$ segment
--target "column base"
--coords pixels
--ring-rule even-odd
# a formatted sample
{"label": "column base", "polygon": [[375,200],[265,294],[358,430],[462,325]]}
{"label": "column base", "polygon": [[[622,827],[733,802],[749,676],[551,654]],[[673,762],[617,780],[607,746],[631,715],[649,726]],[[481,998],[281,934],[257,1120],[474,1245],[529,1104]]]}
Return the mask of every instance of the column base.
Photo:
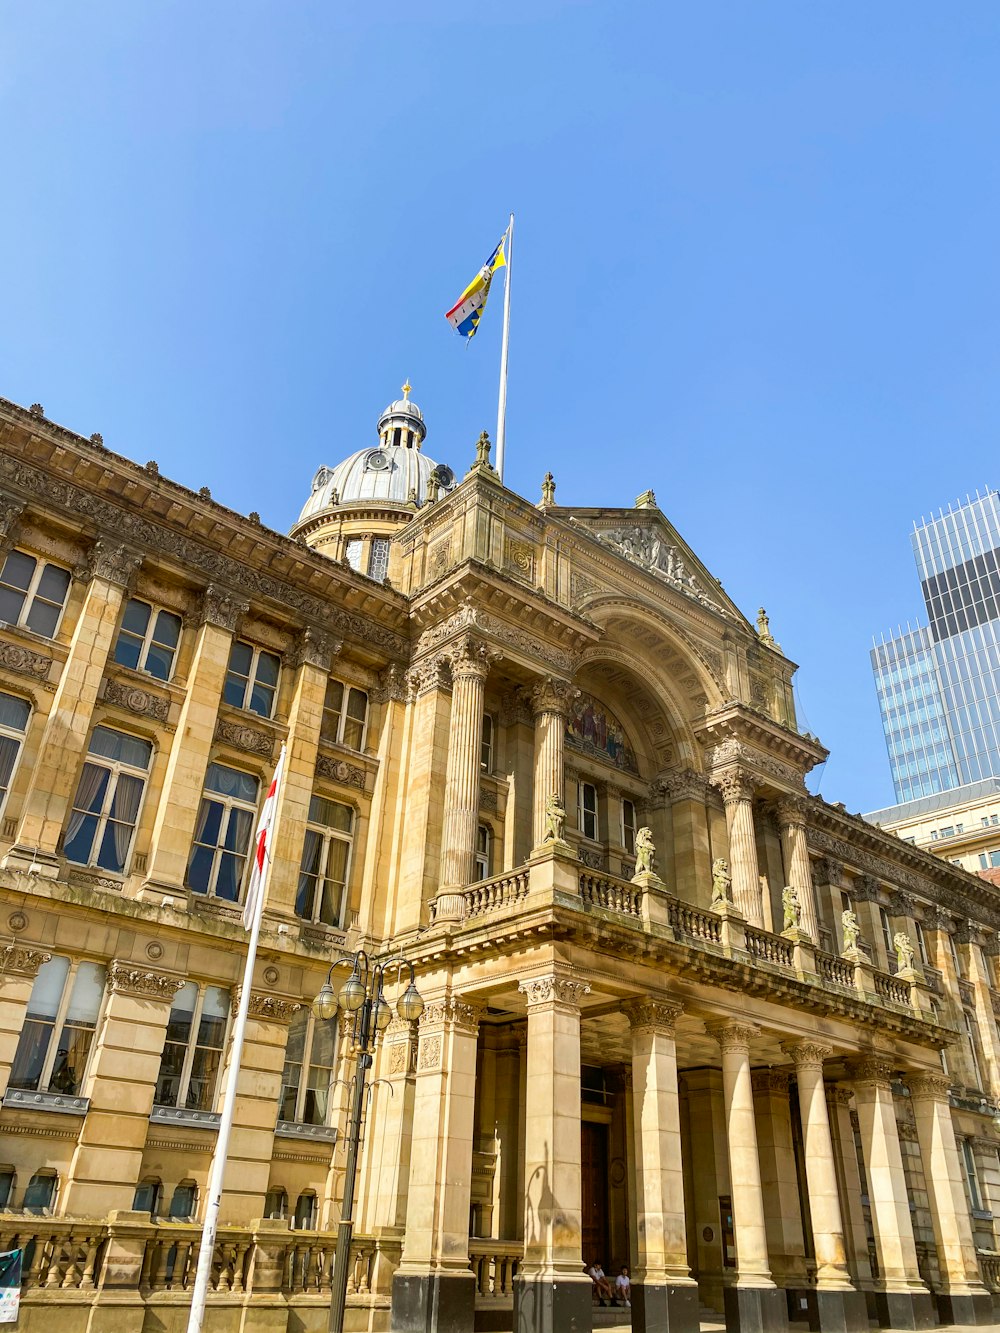
{"label": "column base", "polygon": [[988,1291],[962,1294],[948,1293],[937,1293],[936,1298],[938,1317],[941,1323],[964,1326],[974,1326],[991,1325],[995,1320],[992,1297]]}
{"label": "column base", "polygon": [[848,1289],[786,1288],[790,1320],[796,1320],[805,1315],[811,1333],[868,1333],[869,1325],[867,1302],[863,1291]]}
{"label": "column base", "polygon": [[877,1319],[881,1328],[897,1330],[923,1330],[936,1328],[937,1324],[933,1300],[929,1291],[898,1292],[876,1291],[874,1295]]}
{"label": "column base", "polygon": [[518,1276],[515,1281],[513,1323],[514,1333],[591,1333],[593,1322],[592,1281],[582,1273],[580,1278],[551,1276]]}
{"label": "column base", "polygon": [[698,1287],[694,1282],[682,1284],[651,1285],[643,1283],[631,1287],[631,1317],[633,1333],[699,1333],[700,1324]]}
{"label": "column base", "polygon": [[788,1326],[786,1294],[784,1290],[774,1287],[769,1288],[730,1286],[724,1290],[724,1309],[727,1333],[786,1333]]}
{"label": "column base", "polygon": [[404,1273],[397,1271],[392,1282],[390,1333],[471,1333],[474,1327],[476,1286],[474,1274]]}

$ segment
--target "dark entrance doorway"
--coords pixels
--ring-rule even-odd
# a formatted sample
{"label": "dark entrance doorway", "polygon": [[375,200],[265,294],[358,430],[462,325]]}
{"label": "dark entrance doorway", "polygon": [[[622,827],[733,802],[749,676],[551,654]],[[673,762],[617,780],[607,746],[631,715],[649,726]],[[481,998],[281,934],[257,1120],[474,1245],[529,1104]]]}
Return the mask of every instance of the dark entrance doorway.
{"label": "dark entrance doorway", "polygon": [[608,1127],[604,1124],[585,1121],[582,1124],[582,1240],[584,1265],[588,1266],[598,1259],[606,1268],[610,1261],[608,1247]]}

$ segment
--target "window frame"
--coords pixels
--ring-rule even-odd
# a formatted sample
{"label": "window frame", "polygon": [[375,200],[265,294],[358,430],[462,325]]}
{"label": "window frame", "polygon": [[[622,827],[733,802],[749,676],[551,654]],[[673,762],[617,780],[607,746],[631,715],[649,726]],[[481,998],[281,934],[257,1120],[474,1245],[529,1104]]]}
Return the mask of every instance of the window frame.
{"label": "window frame", "polygon": [[[338,677],[330,676],[327,680],[324,696],[321,724],[321,739],[324,743],[340,745],[356,753],[364,753],[368,735],[371,705],[369,692]],[[364,716],[361,720],[361,734],[356,746],[343,738],[349,722],[355,724],[360,720],[349,713],[349,704],[352,693],[360,696],[365,700]],[[336,710],[327,705],[332,685],[339,685],[342,691],[340,709]],[[337,718],[335,727],[329,727],[329,718]]]}
{"label": "window frame", "polygon": [[[621,845],[630,857],[635,855],[635,841],[638,825],[638,816],[635,802],[629,797],[622,797],[620,804],[620,819]],[[630,807],[632,814],[631,825],[626,818],[626,807]]]}
{"label": "window frame", "polygon": [[[477,882],[490,878],[494,837],[492,828],[487,822],[477,823],[476,842],[473,864],[473,879]],[[485,839],[481,836],[485,834]]]}
{"label": "window frame", "polygon": [[988,1089],[985,1082],[979,1045],[980,1035],[977,1018],[967,1009],[963,1009],[964,1024],[971,1054],[971,1062],[976,1080],[975,1091],[987,1093]]}
{"label": "window frame", "polygon": [[[281,655],[268,648],[245,639],[234,638],[231,643],[223,689],[223,702],[228,706],[267,720],[273,720],[281,684],[282,664]],[[262,656],[273,658],[277,665],[274,685],[258,681],[258,670]],[[251,658],[247,676],[233,667],[233,654],[238,647],[250,648]],[[273,690],[269,711],[264,714],[252,706],[254,689]],[[243,681],[243,703],[235,703],[225,696],[231,681]]]}
{"label": "window frame", "polygon": [[[165,683],[171,681],[173,677],[184,627],[183,618],[179,613],[161,605],[139,597],[130,597],[125,601],[112,655],[112,659],[116,665],[148,676]],[[150,647],[155,643],[161,650],[170,646],[154,639],[154,633],[162,613],[173,617],[178,621],[177,638],[171,650],[170,665],[167,675],[163,677],[150,671],[147,664]],[[149,608],[149,615],[146,630],[142,638],[137,663],[134,667],[119,660],[117,655],[123,634],[136,641],[140,638],[134,631],[125,628],[124,619],[133,603]]]}
{"label": "window frame", "polygon": [[[234,1017],[233,993],[231,989],[211,982],[200,982],[188,977],[184,983],[194,985],[197,990],[184,1057],[178,1077],[178,1089],[176,1102],[160,1101],[157,1096],[158,1086],[163,1066],[163,1056],[170,1038],[165,1039],[154,1089],[154,1106],[185,1111],[199,1111],[210,1114],[214,1112],[225,1064],[225,1060]],[[188,1107],[188,1097],[194,1063],[199,1047],[200,1026],[204,1011],[205,998],[209,989],[215,989],[228,996],[228,1011],[219,1048],[205,1046],[200,1049],[212,1050],[219,1049],[220,1055],[214,1084],[207,1108]],[[181,994],[182,986],[175,996],[175,1000]]]}
{"label": "window frame", "polygon": [[[373,536],[369,541],[367,564],[367,576],[377,582],[383,582],[388,577],[388,573],[391,545],[391,538],[387,536]],[[379,573],[379,565],[384,566]]]}
{"label": "window frame", "polygon": [[982,1193],[978,1178],[978,1170],[971,1141],[967,1136],[962,1136],[960,1154],[962,1161],[965,1183],[972,1212],[978,1212],[983,1210]]}
{"label": "window frame", "polygon": [[[128,875],[136,838],[141,821],[157,749],[152,742],[116,727],[100,722],[93,728],[77,782],[68,817],[61,841],[62,853],[73,865],[101,869],[106,873]],[[78,813],[76,802],[85,769],[88,764],[93,768],[106,768],[111,774],[106,786],[87,861],[79,861],[68,854],[66,832],[74,814]],[[122,775],[141,779],[142,788],[121,869],[101,866],[98,859],[102,850],[108,823],[124,823],[119,820],[110,820],[119,780]],[[150,746],[148,767],[142,770],[122,760],[114,760],[92,751],[90,747],[98,730],[104,730]],[[83,809],[84,819],[94,812]]]}
{"label": "window frame", "polygon": [[[302,1058],[298,1065],[299,1077],[295,1095],[294,1115],[290,1117],[279,1115],[280,1120],[298,1125],[316,1125],[327,1128],[331,1127],[334,1111],[332,1091],[335,1084],[341,1034],[339,1018],[331,1020],[317,1018],[310,1008],[302,1011],[305,1027]],[[327,1107],[325,1117],[319,1121],[303,1119],[306,1099],[309,1093],[318,1090],[310,1086],[309,1075],[314,1068],[328,1068],[313,1061],[313,1046],[318,1024],[334,1022],[337,1028],[333,1038],[332,1063],[329,1067],[329,1081],[326,1087]],[[287,1039],[279,1094],[279,1112],[283,1108],[286,1086],[285,1071],[290,1063],[287,1057],[288,1046]]]}
{"label": "window frame", "polygon": [[480,770],[488,774],[492,774],[494,767],[496,728],[494,715],[485,711],[482,718],[482,724],[480,748]]}
{"label": "window frame", "polygon": [[27,706],[28,713],[23,730],[19,732],[13,727],[0,721],[0,737],[5,737],[17,743],[17,751],[13,760],[6,788],[0,792],[0,816],[2,814],[11,791],[14,785],[24,753],[24,747],[28,730],[34,713],[34,707],[30,700],[4,689],[0,691],[0,696],[5,696]]}
{"label": "window frame", "polygon": [[[196,847],[208,848],[210,844],[198,841],[197,836],[192,838],[184,880],[185,889],[199,897],[237,904],[243,902],[248,876],[248,869],[252,860],[253,833],[259,816],[262,780],[252,771],[213,759],[206,770],[206,785],[211,767],[219,767],[252,779],[257,787],[256,797],[252,805],[241,798],[210,789],[204,784],[196,822],[201,823],[202,804],[207,801],[221,804],[224,810],[216,841],[212,848],[212,860],[206,889],[202,891],[191,884],[189,878]],[[222,897],[216,893],[220,866],[224,855],[242,856],[243,864],[235,898]],[[224,846],[234,809],[250,813],[251,817],[245,850],[240,853]]]}
{"label": "window frame", "polygon": [[[23,593],[23,602],[16,621],[5,623],[26,629],[42,638],[54,640],[59,632],[73,582],[72,571],[54,561],[50,561],[23,548],[15,546],[7,551],[0,566],[0,586],[7,587],[16,592]],[[37,593],[37,589],[45,570],[50,567],[57,569],[68,576],[66,588],[51,635],[45,634],[27,624]],[[12,584],[2,584],[2,578],[8,559],[15,554],[19,554],[35,561],[35,567],[26,589],[18,589]],[[57,605],[46,597],[42,602],[49,606]]]}
{"label": "window frame", "polygon": [[[58,1171],[54,1168],[39,1168],[32,1175],[22,1197],[20,1210],[29,1215],[42,1217],[53,1216],[60,1189],[60,1179]],[[51,1186],[47,1202],[40,1205],[27,1203],[29,1192],[36,1182],[49,1181]]]}
{"label": "window frame", "polygon": [[[300,859],[296,889],[295,914],[299,920],[330,929],[343,929],[349,908],[354,849],[359,814],[357,809],[347,801],[313,791],[310,801],[317,798],[340,806],[351,812],[351,829],[348,833],[321,823],[307,816],[302,855]],[[322,888],[326,885],[330,854],[330,844],[333,840],[348,844],[338,924],[332,925],[321,920],[319,914],[323,900]],[[320,870],[315,877],[311,915],[307,917],[298,912],[299,899],[302,889],[302,876],[310,873],[305,870],[303,865],[309,832],[318,834],[321,840]]]}
{"label": "window frame", "polygon": [[[581,836],[591,842],[600,842],[599,796],[596,784],[582,778],[578,781],[577,798],[577,828]],[[585,793],[588,789],[593,792],[593,810],[588,809],[585,802]],[[587,815],[593,815],[593,833],[587,832]]]}
{"label": "window frame", "polygon": [[[96,1035],[101,1024],[107,1001],[107,969],[105,964],[90,958],[74,958],[68,955],[55,954],[49,961],[66,957],[69,962],[55,1014],[52,1020],[45,1054],[38,1075],[37,1085],[32,1088],[14,1081],[14,1072],[27,1021],[50,1021],[33,1019],[28,1011],[31,1003],[30,994],[11,1068],[8,1088],[41,1093],[60,1092],[50,1087],[54,1067],[72,999],[77,977],[83,964],[91,964],[104,972],[104,985],[93,1024],[89,1027],[90,1035],[87,1052],[79,1078],[77,1091],[60,1095],[82,1097],[86,1086],[94,1053]],[[88,1025],[75,1021],[72,1026],[83,1029]]]}

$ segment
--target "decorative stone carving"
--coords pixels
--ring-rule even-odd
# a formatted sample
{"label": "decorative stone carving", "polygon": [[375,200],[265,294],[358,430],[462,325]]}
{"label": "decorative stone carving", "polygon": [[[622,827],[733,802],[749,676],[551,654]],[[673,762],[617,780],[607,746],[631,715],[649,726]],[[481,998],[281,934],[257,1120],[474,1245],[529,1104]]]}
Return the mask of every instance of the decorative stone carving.
{"label": "decorative stone carving", "polygon": [[940,931],[951,932],[954,923],[951,916],[934,905],[924,905],[922,912],[922,926],[925,931]]}
{"label": "decorative stone carving", "polygon": [[887,1089],[891,1087],[893,1075],[893,1067],[888,1061],[881,1057],[871,1056],[852,1062],[849,1066],[849,1073],[852,1083],[856,1086],[875,1086]]}
{"label": "decorative stone carving", "polygon": [[751,1070],[751,1086],[753,1094],[764,1095],[776,1094],[780,1097],[788,1098],[791,1076],[786,1070],[770,1068],[755,1069]]}
{"label": "decorative stone carving", "polygon": [[734,1019],[706,1025],[706,1032],[717,1041],[723,1051],[749,1050],[751,1043],[760,1033],[760,1028],[752,1022]]}
{"label": "decorative stone carving", "polygon": [[476,678],[485,680],[492,665],[501,659],[502,655],[499,651],[491,648],[475,635],[464,635],[448,649],[447,654],[450,660],[453,680],[460,678]]}
{"label": "decorative stone carving", "polygon": [[713,774],[712,780],[721,792],[724,800],[727,805],[734,802],[752,800],[756,789],[756,784],[752,775],[742,768],[733,768],[718,774]]}
{"label": "decorative stone carving", "polygon": [[843,955],[851,955],[857,952],[860,933],[860,925],[855,912],[849,908],[843,910],[841,916],[843,936]]}
{"label": "decorative stone carving", "polygon": [[644,826],[637,831],[635,839],[635,852],[636,858],[635,871],[636,875],[654,873],[654,863],[655,849],[651,828]]}
{"label": "decorative stone carving", "polygon": [[547,507],[553,505],[555,501],[556,484],[552,472],[548,470],[543,479],[541,489],[541,502],[540,507]]}
{"label": "decorative stone carving", "polygon": [[30,677],[37,680],[45,680],[52,665],[52,659],[14,643],[1,643],[0,648],[0,665],[12,672]]}
{"label": "decorative stone carving", "polygon": [[805,825],[807,814],[807,806],[805,798],[797,796],[783,796],[776,804],[775,811],[779,827],[784,828]]}
{"label": "decorative stone carving", "polygon": [[522,689],[506,691],[502,696],[499,714],[499,721],[502,726],[519,725],[533,725],[533,716],[527,692]]}
{"label": "decorative stone carving", "polygon": [[542,842],[546,843],[563,841],[566,812],[557,793],[552,793],[546,801],[545,812],[545,825]]}
{"label": "decorative stone carving", "polygon": [[370,690],[370,697],[374,703],[385,703],[389,701],[406,702],[408,695],[408,685],[405,671],[395,663],[391,663],[378,676],[376,685]]}
{"label": "decorative stone carving", "polygon": [[824,1063],[833,1053],[833,1048],[823,1043],[810,1040],[782,1043],[781,1048],[794,1062],[797,1069],[810,1068],[821,1071]]}
{"label": "decorative stone carving", "polygon": [[94,576],[121,586],[127,590],[131,588],[136,574],[143,561],[142,553],[128,548],[123,544],[114,545],[103,539],[95,545],[84,570],[79,573],[85,582]]}
{"label": "decorative stone carving", "polygon": [[591,991],[589,984],[568,977],[548,975],[519,982],[518,990],[525,995],[528,1008],[544,1004],[561,1004],[568,1007],[580,1008],[583,998]]}
{"label": "decorative stone carving", "polygon": [[113,960],[107,969],[107,989],[113,993],[130,995],[146,999],[158,1000],[169,1004],[184,984],[184,979],[164,975],[138,967],[129,962]]}
{"label": "decorative stone carving", "polygon": [[213,585],[209,585],[202,595],[199,611],[200,622],[210,624],[234,634],[237,632],[242,619],[249,611],[249,603],[237,600],[235,596]]}
{"label": "decorative stone carving", "polygon": [[738,765],[744,768],[752,768],[776,778],[783,783],[793,788],[802,788],[803,776],[801,771],[773,755],[732,737],[709,748],[706,754],[706,762],[711,770],[724,769],[731,765]]}
{"label": "decorative stone carving", "polygon": [[535,571],[535,549],[530,543],[508,535],[504,539],[504,555],[503,566],[516,577],[529,583],[533,583]]}
{"label": "decorative stone carving", "polygon": [[148,958],[152,961],[157,961],[163,957],[164,950],[162,945],[155,941],[148,943],[145,951]]}
{"label": "decorative stone carving", "polygon": [[440,652],[425,658],[409,669],[408,682],[415,698],[433,690],[446,690],[451,688],[451,664],[447,654]]}
{"label": "decorative stone carving", "polygon": [[290,656],[290,665],[297,669],[303,665],[311,665],[325,672],[329,671],[332,659],[341,653],[342,642],[324,631],[313,627],[308,627],[300,633]]}
{"label": "decorative stone carving", "polygon": [[725,904],[732,904],[732,878],[728,863],[725,858],[716,858],[712,865],[712,890],[711,905],[713,909]]}
{"label": "decorative stone carving", "polygon": [[[949,1079],[944,1075],[933,1072],[906,1074],[906,1082],[913,1100],[929,1099],[935,1101],[948,1102],[951,1084]],[[990,1139],[990,1146],[995,1150],[995,1142]]]}
{"label": "decorative stone carving", "polygon": [[215,739],[221,743],[230,745],[237,749],[269,759],[273,752],[274,740],[271,734],[263,730],[249,725],[220,718],[217,722],[215,730]]}
{"label": "decorative stone carving", "polygon": [[364,791],[366,786],[366,775],[365,770],[344,760],[321,754],[317,759],[316,770],[317,774],[340,783]]}
{"label": "decorative stone carving", "polygon": [[913,965],[914,947],[907,932],[899,931],[893,937],[893,946],[896,953],[898,970],[902,972],[911,970]]}
{"label": "decorative stone carving", "polygon": [[824,857],[813,863],[813,878],[818,885],[827,884],[836,887],[842,887],[844,871],[841,863],[830,857]]}
{"label": "decorative stone carving", "polygon": [[531,706],[535,716],[548,713],[566,717],[574,700],[580,696],[580,689],[571,683],[549,675],[532,685],[530,692]]}
{"label": "decorative stone carving", "polygon": [[577,859],[584,865],[591,869],[600,871],[605,869],[604,854],[600,851],[590,849],[582,846],[577,846]]}
{"label": "decorative stone carving", "polygon": [[691,769],[686,769],[663,773],[650,782],[650,797],[663,796],[671,803],[683,800],[705,801],[708,791],[709,784],[702,775]]}
{"label": "decorative stone carving", "polygon": [[595,593],[601,592],[603,585],[585,573],[573,570],[570,581],[570,603],[575,607]]}
{"label": "decorative stone carving", "polygon": [[479,794],[479,809],[485,812],[496,814],[498,809],[497,793],[495,789],[485,787],[481,787]]}
{"label": "decorative stone carving", "polygon": [[728,615],[721,605],[708,595],[687,568],[679,549],[665,541],[659,528],[634,525],[596,531],[592,533],[602,544],[612,549],[631,563],[649,572],[678,591],[718,613]]}
{"label": "decorative stone carving", "polygon": [[0,496],[0,549],[4,549],[13,543],[17,537],[20,517],[24,510],[24,503],[7,496]]}
{"label": "decorative stone carving", "polygon": [[903,917],[914,917],[914,900],[910,895],[897,889],[889,893],[887,904],[887,909],[890,916]]}
{"label": "decorative stone carving", "polygon": [[474,1034],[478,1033],[479,1025],[483,1010],[479,1005],[462,1000],[454,995],[427,1002],[419,1021],[421,1031],[440,1026],[450,1026]]}
{"label": "decorative stone carving", "polygon": [[969,945],[979,944],[980,931],[976,925],[967,919],[963,919],[956,923],[954,934],[956,944]]}
{"label": "decorative stone carving", "polygon": [[[302,1008],[302,1004],[266,993],[251,992],[248,1012],[249,1016],[258,1020],[279,1025],[287,1025]],[[236,986],[234,993],[234,1004],[239,1005],[241,986]]]}
{"label": "decorative stone carving", "polygon": [[42,964],[50,961],[52,956],[49,952],[13,943],[0,948],[0,976],[13,975],[29,978],[35,978]]}
{"label": "decorative stone carving", "polygon": [[7,924],[8,928],[12,933],[16,934],[26,929],[28,922],[28,916],[23,912],[18,910],[11,913],[7,919]]}
{"label": "decorative stone carving", "polygon": [[853,1100],[853,1089],[836,1084],[825,1084],[825,1091],[828,1102],[834,1106],[850,1107]]}
{"label": "decorative stone carving", "polygon": [[798,889],[794,886],[786,885],[782,890],[783,930],[799,930],[801,921],[801,902]]}
{"label": "decorative stone carving", "polygon": [[881,894],[881,887],[878,879],[870,875],[861,875],[855,881],[852,887],[852,895],[855,899],[865,901],[878,902]]}
{"label": "decorative stone carving", "polygon": [[111,678],[105,682],[104,697],[105,702],[121,707],[138,716],[144,716],[165,724],[169,713],[169,700],[152,692],[117,679]]}
{"label": "decorative stone carving", "polygon": [[683,1006],[680,1002],[663,998],[642,998],[623,1002],[619,1009],[626,1016],[633,1031],[647,1030],[673,1033],[678,1018],[683,1011]]}
{"label": "decorative stone carving", "polygon": [[429,1070],[439,1067],[441,1060],[441,1051],[442,1045],[440,1036],[425,1036],[420,1040],[419,1047],[418,1067],[422,1070]]}

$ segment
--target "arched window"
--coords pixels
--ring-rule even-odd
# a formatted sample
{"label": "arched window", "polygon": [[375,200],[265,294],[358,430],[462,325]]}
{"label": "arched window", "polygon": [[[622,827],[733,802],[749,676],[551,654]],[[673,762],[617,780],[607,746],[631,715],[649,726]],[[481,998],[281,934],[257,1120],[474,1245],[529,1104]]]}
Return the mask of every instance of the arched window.
{"label": "arched window", "polygon": [[287,1192],[281,1187],[271,1187],[265,1196],[264,1209],[264,1215],[265,1219],[284,1220],[287,1214],[288,1203]]}
{"label": "arched window", "polygon": [[198,1188],[196,1182],[189,1180],[180,1182],[175,1188],[171,1200],[169,1211],[169,1217],[173,1220],[189,1221],[194,1220],[197,1208]]}
{"label": "arched window", "polygon": [[317,1204],[317,1199],[314,1191],[305,1191],[299,1195],[296,1204],[292,1226],[298,1230],[311,1230],[316,1228]]}
{"label": "arched window", "polygon": [[43,1169],[32,1176],[24,1195],[23,1204],[24,1211],[41,1215],[49,1215],[54,1206],[57,1191],[58,1179],[56,1172],[50,1169]]}
{"label": "arched window", "polygon": [[162,1184],[158,1177],[146,1177],[136,1187],[133,1204],[133,1211],[147,1212],[152,1216],[158,1215],[162,1205]]}

